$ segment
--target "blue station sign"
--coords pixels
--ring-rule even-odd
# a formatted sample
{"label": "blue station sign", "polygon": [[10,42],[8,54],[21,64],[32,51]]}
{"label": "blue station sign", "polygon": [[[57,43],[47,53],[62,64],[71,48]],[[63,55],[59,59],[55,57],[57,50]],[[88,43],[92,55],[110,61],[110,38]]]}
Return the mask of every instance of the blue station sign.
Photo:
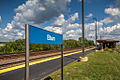
{"label": "blue station sign", "polygon": [[30,25],[29,28],[29,34],[30,38],[29,36],[30,40],[30,43],[35,44],[58,44],[56,45],[60,44],[59,45],[63,44],[63,38],[61,34],[59,34],[52,32],[39,28],[35,27]]}

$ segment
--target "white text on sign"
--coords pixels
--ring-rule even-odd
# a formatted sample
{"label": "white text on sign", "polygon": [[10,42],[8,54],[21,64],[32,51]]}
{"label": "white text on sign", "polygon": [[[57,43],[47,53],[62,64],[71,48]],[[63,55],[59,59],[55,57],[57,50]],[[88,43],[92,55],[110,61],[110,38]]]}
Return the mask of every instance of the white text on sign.
{"label": "white text on sign", "polygon": [[52,35],[47,34],[47,40],[55,41],[55,37],[50,36]]}

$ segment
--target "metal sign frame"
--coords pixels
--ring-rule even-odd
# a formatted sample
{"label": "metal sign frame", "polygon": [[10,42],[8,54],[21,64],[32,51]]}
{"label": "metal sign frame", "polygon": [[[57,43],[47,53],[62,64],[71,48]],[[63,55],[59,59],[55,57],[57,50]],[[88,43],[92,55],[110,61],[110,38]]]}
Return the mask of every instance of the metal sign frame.
{"label": "metal sign frame", "polygon": [[[26,44],[25,42],[26,46],[25,44],[26,51],[25,58],[25,80],[29,80],[29,38],[30,40],[29,35],[30,37],[29,30],[29,24],[26,24],[25,27],[25,38]],[[63,62],[63,44],[61,44],[61,80],[63,80],[63,65],[64,67]],[[63,38],[62,37],[62,39],[63,39]]]}

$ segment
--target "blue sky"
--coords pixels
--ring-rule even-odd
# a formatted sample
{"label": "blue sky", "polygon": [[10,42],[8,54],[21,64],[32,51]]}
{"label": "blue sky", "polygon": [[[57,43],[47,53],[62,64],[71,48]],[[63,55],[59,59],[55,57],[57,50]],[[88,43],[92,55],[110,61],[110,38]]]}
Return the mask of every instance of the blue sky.
{"label": "blue sky", "polygon": [[[0,15],[2,18],[2,26],[0,27],[5,28],[7,24],[8,23],[9,23],[13,20],[13,16],[17,15],[16,14],[14,10],[16,8],[20,5],[26,2],[28,0],[1,0],[0,5],[0,12],[1,10]],[[104,9],[108,7],[112,4],[115,3],[115,0],[92,0],[92,1],[90,0],[89,1],[85,1],[85,15],[89,15],[89,13],[90,13],[94,14],[95,18],[96,16],[98,20],[100,20],[107,16],[108,16],[108,15],[104,13]],[[69,15],[70,15],[76,12],[79,12],[80,14],[79,13],[80,20],[76,21],[79,22],[81,22],[81,4],[78,0],[72,0],[70,4],[67,6],[70,10],[71,11],[67,11]],[[89,22],[93,21],[92,19],[88,21],[85,22]]]}
{"label": "blue sky", "polygon": [[17,15],[16,14],[14,10],[16,8],[20,5],[24,3],[26,0],[1,0],[0,3],[0,15],[2,18],[2,26],[0,27],[5,28],[7,24],[8,23],[9,23],[13,20],[13,16]]}
{"label": "blue sky", "polygon": [[[89,0],[87,1],[89,2],[85,1],[85,14],[86,16],[90,14],[88,13],[91,13],[95,15],[93,16],[98,18],[98,21],[100,18],[100,20],[104,18],[106,16],[108,16],[104,13],[104,9],[108,7],[109,7],[110,4],[113,3],[114,0],[91,0],[93,1]],[[75,0],[72,0],[72,1],[69,8],[71,9],[71,12],[69,13],[79,12],[80,14],[79,13],[80,19],[81,21],[81,5],[83,5]]]}
{"label": "blue sky", "polygon": [[[52,28],[59,27],[57,26],[52,24],[57,23],[59,22],[62,24],[60,25],[58,25],[64,27],[63,23],[64,23],[70,20],[69,18],[73,16],[74,19],[75,16],[75,19],[76,20],[71,21],[68,23],[66,23],[66,26],[71,25],[73,26],[77,24],[79,29],[81,29],[81,1],[79,0],[63,0],[63,3],[62,1],[51,0],[51,4],[48,4],[47,1],[48,0],[45,0],[45,2],[41,0],[19,0],[1,0],[0,5],[0,16],[2,17],[1,28],[2,32],[0,36],[8,38],[8,34],[11,35],[11,38],[16,38],[14,37],[18,36],[13,34],[17,32],[17,33],[19,37],[17,38],[24,38],[24,28],[21,26],[23,25],[27,23],[28,23],[35,26],[47,29],[48,30],[56,32],[55,29],[50,29]],[[94,27],[94,22],[93,17],[96,17],[98,21],[98,26],[100,25],[99,29],[98,27],[99,32],[103,33],[102,35],[112,36],[110,35],[110,33],[114,33],[114,31],[116,31],[114,28],[114,26],[118,26],[118,27],[115,27],[117,29],[119,28],[119,10],[120,12],[119,7],[114,6],[120,1],[118,0],[85,0],[85,26],[91,28],[88,26],[92,26],[91,29]],[[65,31],[71,34],[66,34],[66,36],[68,35],[72,37],[67,38],[65,39],[74,38],[72,39],[77,39],[77,33],[73,35],[69,32],[73,32],[78,29],[69,29]],[[85,34],[88,35],[94,36],[94,33],[91,33],[91,31],[86,30],[86,31],[90,32]],[[36,6],[33,7],[31,7],[37,4],[39,7],[40,11],[37,12]],[[76,18],[74,13],[78,13],[78,15]],[[39,4],[33,2],[37,1],[41,3]],[[33,14],[38,16],[40,17],[33,16],[31,15]],[[54,22],[58,20],[58,19],[62,19],[57,22]],[[52,4],[54,3],[57,5],[53,6]],[[59,12],[57,9],[57,8],[61,10]],[[48,6],[50,6],[50,11],[48,7]],[[32,6],[31,6],[27,5],[30,4],[32,5]],[[78,32],[79,35],[82,33]],[[26,4],[28,3],[26,2],[30,2],[31,3]],[[21,6],[25,8],[23,8],[19,7]],[[76,38],[74,37],[72,36],[76,36]],[[119,34],[118,32],[120,31],[117,31],[118,34]],[[97,34],[100,35],[100,33]],[[90,38],[87,36],[86,36],[86,37]],[[28,9],[28,14],[27,12]],[[62,15],[64,16],[59,16]],[[64,21],[62,22],[59,21]],[[60,6],[59,4],[60,2]],[[53,9],[53,13],[52,11]],[[38,22],[37,20],[38,18]],[[25,10],[27,11],[24,11]],[[26,15],[27,14],[29,15]],[[46,15],[43,15],[44,14]],[[13,31],[15,32],[12,32]],[[59,31],[58,32],[59,34]]]}

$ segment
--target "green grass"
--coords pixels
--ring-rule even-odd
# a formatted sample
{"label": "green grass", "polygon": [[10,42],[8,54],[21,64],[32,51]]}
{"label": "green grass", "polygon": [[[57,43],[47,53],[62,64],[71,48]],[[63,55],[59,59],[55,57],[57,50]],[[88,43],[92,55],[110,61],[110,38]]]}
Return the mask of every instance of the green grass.
{"label": "green grass", "polygon": [[[113,52],[103,51],[105,52],[97,51],[99,52],[94,52],[88,55],[88,60],[89,58],[88,62],[76,62],[72,64],[71,64],[64,68],[64,80],[120,80],[120,53]],[[51,77],[54,80],[61,80],[60,77],[60,70],[56,72],[49,76],[49,78]],[[52,80],[50,79],[44,79],[45,80]]]}

